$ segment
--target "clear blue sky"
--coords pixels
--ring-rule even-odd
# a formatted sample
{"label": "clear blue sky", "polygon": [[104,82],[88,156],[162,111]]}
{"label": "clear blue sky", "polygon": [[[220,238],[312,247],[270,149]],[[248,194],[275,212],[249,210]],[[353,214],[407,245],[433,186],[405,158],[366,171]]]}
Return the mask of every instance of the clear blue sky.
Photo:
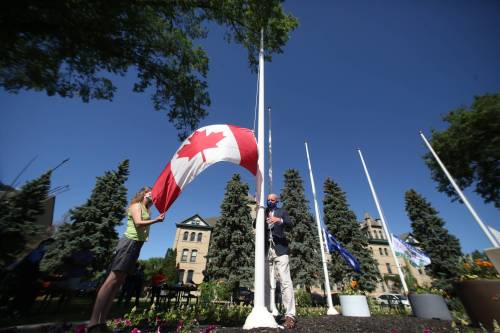
{"label": "clear blue sky", "polygon": [[[490,247],[489,243],[464,206],[437,192],[421,157],[426,151],[418,135],[420,129],[429,134],[431,129],[445,128],[440,116],[455,108],[470,105],[474,95],[500,92],[500,1],[428,1],[301,1],[285,2],[285,7],[299,18],[300,26],[292,35],[283,55],[274,56],[274,62],[266,64],[265,81],[266,104],[273,107],[273,132],[275,188],[282,189],[282,175],[287,168],[297,168],[303,177],[308,198],[312,201],[303,141],[309,141],[318,192],[322,199],[322,184],[328,175],[339,183],[347,193],[350,204],[360,221],[365,211],[378,216],[355,147],[362,148],[390,228],[396,233],[408,231],[410,223],[404,208],[404,191],[413,187],[438,209],[450,232],[458,236],[465,251]],[[16,95],[0,92],[0,180],[8,184],[33,156],[38,155],[38,160],[22,175],[21,184],[69,157],[71,162],[53,174],[53,187],[70,184],[71,190],[58,196],[54,218],[57,222],[67,210],[85,202],[98,176],[113,168],[123,159],[130,158],[129,199],[141,185],[152,184],[180,144],[176,139],[176,132],[163,113],[154,111],[148,95],[131,93],[134,76],[133,72],[117,80],[118,92],[113,102],[101,101],[86,104],[77,99],[65,99],[34,92],[22,92]],[[256,76],[249,72],[245,49],[236,45],[229,45],[223,40],[220,29],[214,28],[204,44],[210,56],[209,84],[212,103],[210,114],[200,125],[229,123],[252,128],[255,99]],[[246,170],[230,164],[219,164],[208,169],[189,185],[168,212],[164,224],[153,226],[150,240],[144,247],[140,258],[163,256],[167,248],[172,246],[176,223],[196,213],[206,217],[218,215],[226,184],[234,172],[241,173],[254,192],[256,182]],[[491,205],[484,205],[476,194],[467,190],[468,197],[485,222],[500,230],[500,212]]]}

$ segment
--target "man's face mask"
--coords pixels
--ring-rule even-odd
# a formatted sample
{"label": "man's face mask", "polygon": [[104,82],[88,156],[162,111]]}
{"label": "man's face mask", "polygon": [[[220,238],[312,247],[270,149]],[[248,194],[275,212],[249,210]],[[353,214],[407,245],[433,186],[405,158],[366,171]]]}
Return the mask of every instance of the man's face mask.
{"label": "man's face mask", "polygon": [[267,203],[267,207],[270,209],[275,209],[277,206],[277,202],[275,201],[268,200]]}

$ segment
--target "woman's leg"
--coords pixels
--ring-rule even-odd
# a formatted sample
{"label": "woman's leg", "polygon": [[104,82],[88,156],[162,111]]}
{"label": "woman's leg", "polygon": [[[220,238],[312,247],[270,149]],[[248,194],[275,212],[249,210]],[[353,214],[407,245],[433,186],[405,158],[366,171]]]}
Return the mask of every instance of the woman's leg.
{"label": "woman's leg", "polygon": [[101,323],[105,323],[112,304],[115,297],[120,287],[124,283],[127,273],[119,271],[112,271],[108,276],[98,292],[90,320],[88,326],[93,326]]}

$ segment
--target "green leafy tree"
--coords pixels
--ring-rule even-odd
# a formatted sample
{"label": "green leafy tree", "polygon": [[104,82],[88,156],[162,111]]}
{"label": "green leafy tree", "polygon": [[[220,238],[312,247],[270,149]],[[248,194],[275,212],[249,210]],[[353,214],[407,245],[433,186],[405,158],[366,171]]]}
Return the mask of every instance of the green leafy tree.
{"label": "green leafy tree", "polygon": [[[475,186],[475,191],[484,199],[486,203],[493,202],[496,208],[500,208],[500,94],[495,94],[476,97],[473,103],[469,109],[461,108],[452,111],[442,118],[449,123],[448,129],[441,131],[433,131],[430,143],[457,183],[462,188]],[[445,193],[454,199],[458,199],[458,195],[437,163],[431,153],[427,153],[423,158],[431,171],[432,177],[438,184],[438,190]]]}
{"label": "green leafy tree", "polygon": [[360,265],[360,274],[349,267],[338,253],[333,253],[329,265],[329,271],[330,275],[336,283],[342,283],[344,286],[352,280],[357,280],[360,291],[370,292],[376,289],[376,285],[380,278],[380,274],[377,268],[377,264],[373,257],[368,245],[368,240],[366,234],[361,231],[360,226],[354,213],[350,208],[347,199],[346,194],[337,183],[334,182],[331,178],[327,178],[324,184],[324,197],[323,201],[324,211],[324,221],[327,227],[332,234],[358,261]]}
{"label": "green leafy tree", "polygon": [[239,287],[253,287],[254,257],[254,245],[253,220],[251,216],[248,195],[248,185],[242,182],[239,174],[234,174],[232,178],[227,184],[223,201],[221,205],[221,215],[213,229],[207,258],[208,258],[207,268],[210,279],[216,280],[220,279],[226,281],[236,294]]}
{"label": "green leafy tree", "polygon": [[167,110],[169,121],[174,122],[181,138],[197,126],[198,122],[207,115],[206,109],[210,104],[206,79],[210,62],[206,52],[198,43],[207,37],[209,24],[218,24],[224,28],[227,41],[242,44],[248,51],[249,63],[255,69],[261,28],[265,29],[266,58],[270,61],[273,54],[282,53],[290,32],[298,26],[296,18],[284,12],[281,0],[235,0],[171,1],[167,0],[151,1],[89,1],[79,0],[39,1],[30,0],[4,3],[0,12],[0,85],[10,92],[17,92],[22,89],[44,91],[49,95],[59,95],[63,97],[79,96],[84,102],[94,99],[112,100],[117,88],[109,77],[126,74],[129,69],[133,69],[138,78],[133,87],[134,92],[152,91],[152,99],[155,110]]}
{"label": "green leafy tree", "polygon": [[1,196],[0,201],[0,269],[1,269],[13,262],[27,250],[27,245],[30,239],[41,235],[46,231],[43,227],[35,223],[37,216],[44,214],[44,203],[48,198],[48,192],[50,188],[50,182],[51,172],[49,171],[23,185],[19,191],[13,190]]}
{"label": "green leafy tree", "polygon": [[171,284],[176,283],[178,278],[177,274],[176,259],[176,250],[169,248],[166,253],[166,255],[164,258],[158,257],[154,257],[144,260],[139,260],[140,264],[144,266],[144,273],[147,281],[150,281],[153,275],[159,271],[161,271],[166,277],[166,282]]}
{"label": "green leafy tree", "polygon": [[462,254],[459,241],[455,236],[451,235],[445,227],[445,222],[438,216],[438,212],[434,209],[428,201],[412,188],[405,193],[406,207],[407,214],[411,221],[412,234],[419,243],[419,247],[430,257],[432,263],[424,268],[434,279],[433,286],[445,290],[451,290],[453,281],[457,279],[459,273],[458,266]]}
{"label": "green leafy tree", "polygon": [[108,266],[112,257],[112,253],[117,243],[118,235],[115,228],[120,225],[122,220],[125,216],[127,201],[127,190],[124,184],[128,177],[129,161],[124,159],[115,171],[108,171],[102,176],[98,178],[90,197],[85,204],[70,210],[71,223],[64,223],[57,230],[54,243],[48,249],[41,263],[41,269],[47,272],[55,272],[63,270],[65,264],[72,254],[89,245],[93,256],[91,267],[92,272],[100,272]]}
{"label": "green leafy tree", "polygon": [[319,250],[319,242],[315,224],[312,215],[310,214],[308,202],[305,196],[303,181],[297,169],[287,169],[284,174],[284,186],[281,192],[281,200],[283,207],[288,213],[293,222],[291,229],[287,231],[287,237],[289,241],[290,273],[295,286],[301,286],[309,291],[311,287],[317,284],[321,269],[321,260]]}

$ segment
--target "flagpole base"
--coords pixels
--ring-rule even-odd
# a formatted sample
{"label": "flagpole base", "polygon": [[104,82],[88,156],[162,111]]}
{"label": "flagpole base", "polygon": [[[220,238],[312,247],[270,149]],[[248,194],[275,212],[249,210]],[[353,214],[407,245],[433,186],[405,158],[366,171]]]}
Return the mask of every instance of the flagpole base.
{"label": "flagpole base", "polygon": [[246,319],[243,329],[249,330],[250,329],[262,327],[274,328],[278,328],[278,325],[275,320],[273,316],[267,309],[265,306],[260,306],[258,307],[254,307],[253,309]]}
{"label": "flagpole base", "polygon": [[339,312],[332,306],[330,307],[329,307],[327,311],[327,315],[339,315]]}

